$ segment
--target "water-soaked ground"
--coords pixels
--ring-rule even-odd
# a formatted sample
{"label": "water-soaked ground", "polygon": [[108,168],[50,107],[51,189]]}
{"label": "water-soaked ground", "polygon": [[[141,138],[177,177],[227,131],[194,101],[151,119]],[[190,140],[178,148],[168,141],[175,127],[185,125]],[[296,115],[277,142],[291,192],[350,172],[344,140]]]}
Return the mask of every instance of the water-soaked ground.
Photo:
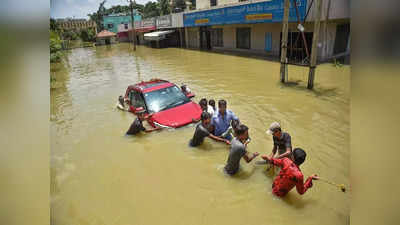
{"label": "water-soaked ground", "polygon": [[336,67],[330,64],[318,66],[314,91],[306,90],[308,68],[289,66],[289,84],[279,83],[279,63],[264,60],[174,48],[155,49],[139,46],[135,54],[128,43],[118,45],[69,50],[64,64],[52,65],[51,73],[57,79],[51,93],[51,224],[63,225],[76,224],[82,225],[93,224],[99,225],[158,224],[184,225],[211,224],[249,225],[270,224],[336,224],[349,224],[350,193],[343,193],[335,187],[316,181],[311,189],[301,197],[294,189],[282,200],[271,194],[272,177],[263,166],[241,162],[242,170],[237,177],[228,177],[220,171],[227,159],[229,149],[227,145],[207,140],[198,148],[188,148],[188,143],[194,132],[193,126],[172,130],[165,130],[135,137],[123,136],[134,119],[134,115],[114,109],[118,95],[124,94],[127,85],[152,78],[161,78],[169,80],[179,85],[185,83],[196,93],[195,102],[201,98],[226,99],[231,110],[250,128],[249,133],[252,139],[248,147],[250,152],[270,153],[272,146],[272,138],[264,133],[271,122],[279,120],[284,130],[292,134],[292,146],[306,149],[307,159],[301,168],[306,177],[315,172],[322,177],[341,183],[349,184],[349,108],[350,66]]}

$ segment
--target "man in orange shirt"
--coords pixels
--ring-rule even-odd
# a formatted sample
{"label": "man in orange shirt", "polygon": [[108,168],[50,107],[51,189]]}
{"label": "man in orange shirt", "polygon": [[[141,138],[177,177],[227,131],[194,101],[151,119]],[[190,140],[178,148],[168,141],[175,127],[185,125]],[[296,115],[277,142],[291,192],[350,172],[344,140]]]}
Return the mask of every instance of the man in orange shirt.
{"label": "man in orange shirt", "polygon": [[300,148],[295,148],[292,153],[290,157],[286,157],[279,159],[270,157],[266,155],[262,155],[261,157],[268,162],[281,168],[279,175],[275,178],[272,186],[274,194],[280,197],[285,196],[290,190],[296,186],[297,192],[302,195],[310,188],[312,187],[312,180],[317,180],[320,178],[315,174],[311,176],[303,183],[303,174],[299,167],[305,160],[307,154]]}

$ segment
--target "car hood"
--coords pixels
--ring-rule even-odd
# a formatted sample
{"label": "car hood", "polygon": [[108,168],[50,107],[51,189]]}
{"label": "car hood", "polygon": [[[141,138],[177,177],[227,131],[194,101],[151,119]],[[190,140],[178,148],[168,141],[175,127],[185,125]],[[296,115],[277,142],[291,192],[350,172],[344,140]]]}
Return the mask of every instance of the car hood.
{"label": "car hood", "polygon": [[177,128],[188,124],[194,122],[191,120],[196,119],[194,120],[199,120],[202,112],[201,107],[197,104],[193,102],[188,102],[188,103],[172,108],[156,113],[152,115],[151,120],[165,126]]}

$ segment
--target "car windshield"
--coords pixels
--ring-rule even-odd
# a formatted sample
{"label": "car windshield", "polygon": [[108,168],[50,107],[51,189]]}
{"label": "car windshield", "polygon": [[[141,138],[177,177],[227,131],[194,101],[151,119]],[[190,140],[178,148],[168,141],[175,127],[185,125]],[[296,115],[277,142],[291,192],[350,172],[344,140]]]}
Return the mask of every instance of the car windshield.
{"label": "car windshield", "polygon": [[144,95],[145,100],[149,113],[155,113],[161,111],[181,105],[186,103],[190,101],[189,98],[184,95],[180,89],[176,86],[166,88],[146,93],[142,94]]}

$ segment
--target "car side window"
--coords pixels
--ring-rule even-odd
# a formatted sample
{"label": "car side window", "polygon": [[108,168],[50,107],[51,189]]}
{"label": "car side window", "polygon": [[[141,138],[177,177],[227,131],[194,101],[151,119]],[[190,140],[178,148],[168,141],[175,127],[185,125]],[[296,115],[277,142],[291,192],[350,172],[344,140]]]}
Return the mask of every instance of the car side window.
{"label": "car side window", "polygon": [[144,100],[141,94],[142,93],[140,93],[136,91],[132,91],[131,93],[130,91],[130,97],[132,105],[136,108],[141,107],[145,108],[145,105]]}

